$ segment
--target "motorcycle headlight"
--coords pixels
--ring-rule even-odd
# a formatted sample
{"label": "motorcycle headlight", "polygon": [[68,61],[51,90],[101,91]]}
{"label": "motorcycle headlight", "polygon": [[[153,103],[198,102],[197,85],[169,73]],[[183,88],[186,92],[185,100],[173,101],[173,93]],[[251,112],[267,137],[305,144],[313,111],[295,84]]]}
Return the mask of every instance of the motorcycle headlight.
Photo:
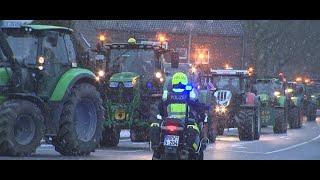
{"label": "motorcycle headlight", "polygon": [[110,82],[109,87],[113,87],[112,88],[118,87],[119,83],[117,82]]}
{"label": "motorcycle headlight", "polygon": [[124,87],[129,88],[133,87],[133,83],[131,82],[124,82]]}

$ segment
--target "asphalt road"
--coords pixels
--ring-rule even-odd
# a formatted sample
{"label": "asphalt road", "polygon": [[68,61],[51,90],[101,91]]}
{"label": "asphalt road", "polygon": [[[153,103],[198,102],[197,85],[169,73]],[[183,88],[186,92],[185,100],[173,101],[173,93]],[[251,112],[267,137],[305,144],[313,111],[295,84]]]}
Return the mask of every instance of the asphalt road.
{"label": "asphalt road", "polygon": [[[289,129],[287,134],[281,134],[275,135],[272,131],[272,127],[262,128],[262,134],[259,141],[250,141],[240,142],[237,136],[237,130],[235,129],[225,130],[225,136],[219,136],[215,144],[210,144],[205,152],[205,159],[208,160],[306,160],[320,160],[320,117],[318,117],[316,122],[304,122],[302,129]],[[89,156],[83,157],[68,157],[59,155],[51,145],[45,145],[45,144],[38,148],[36,153],[30,157],[0,157],[0,159],[11,159],[15,160],[19,159],[26,160],[47,160],[45,159],[56,160],[72,159],[77,160],[150,160],[152,156],[148,143],[133,143],[127,138],[123,138],[117,148],[105,148],[97,150]]]}

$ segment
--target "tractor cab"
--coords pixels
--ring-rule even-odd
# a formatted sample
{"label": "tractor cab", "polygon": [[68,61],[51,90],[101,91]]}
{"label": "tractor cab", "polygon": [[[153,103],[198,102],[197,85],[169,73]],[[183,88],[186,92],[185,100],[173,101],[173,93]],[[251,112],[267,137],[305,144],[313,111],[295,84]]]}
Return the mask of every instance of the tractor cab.
{"label": "tractor cab", "polygon": [[[33,25],[16,22],[14,23],[10,21],[2,21],[1,25],[0,25],[3,42],[6,42],[7,46],[0,52],[0,72],[12,74],[11,82],[10,83],[11,91],[20,92],[31,92],[40,96],[48,99],[60,77],[68,68],[77,67],[75,50],[70,36],[72,30],[68,28],[54,26],[40,25]],[[6,53],[3,51],[9,51]]]}
{"label": "tractor cab", "polygon": [[212,81],[214,86],[215,86],[216,90],[229,90],[233,92],[233,93],[240,94],[247,92],[251,86],[252,77],[247,70],[240,70],[226,69],[224,70],[211,70]]}
{"label": "tractor cab", "polygon": [[172,66],[178,66],[178,61],[175,52],[169,50],[166,43],[143,41],[137,42],[135,38],[130,38],[127,43],[104,43],[101,41],[98,43],[96,52],[98,53],[96,57],[96,63],[95,68],[98,76],[104,79],[106,84],[113,84],[112,79],[113,74],[126,73],[130,72],[136,75],[134,77],[138,76],[139,82],[142,82],[141,87],[147,91],[149,95],[161,94],[162,87],[166,77],[164,71],[165,55],[171,55],[171,62]]}

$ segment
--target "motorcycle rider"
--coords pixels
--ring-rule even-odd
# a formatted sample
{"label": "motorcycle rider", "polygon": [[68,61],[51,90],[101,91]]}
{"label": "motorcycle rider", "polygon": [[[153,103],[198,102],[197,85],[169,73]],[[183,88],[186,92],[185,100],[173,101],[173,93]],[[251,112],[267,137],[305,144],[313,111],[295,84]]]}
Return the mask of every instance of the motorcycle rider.
{"label": "motorcycle rider", "polygon": [[[166,82],[168,83],[163,92],[162,101],[159,106],[159,111],[162,118],[163,119],[167,117],[172,118],[185,119],[188,123],[187,138],[186,142],[188,147],[194,151],[197,151],[199,143],[200,143],[201,133],[203,137],[207,137],[206,133],[201,132],[201,128],[199,126],[201,122],[206,123],[207,117],[206,119],[205,110],[210,109],[198,101],[197,95],[194,89],[187,90],[188,83],[188,79],[187,75],[181,72],[177,72]],[[161,122],[156,123],[152,123],[150,128],[150,132],[151,148],[154,150],[153,159],[154,160],[160,159],[160,152],[159,148],[160,142],[160,126]],[[187,93],[187,98],[183,99],[184,103],[181,103],[181,99],[177,100],[173,97],[182,93]],[[205,143],[201,143],[202,151],[205,147]],[[191,122],[193,118],[195,121]],[[189,112],[189,114],[186,113]]]}

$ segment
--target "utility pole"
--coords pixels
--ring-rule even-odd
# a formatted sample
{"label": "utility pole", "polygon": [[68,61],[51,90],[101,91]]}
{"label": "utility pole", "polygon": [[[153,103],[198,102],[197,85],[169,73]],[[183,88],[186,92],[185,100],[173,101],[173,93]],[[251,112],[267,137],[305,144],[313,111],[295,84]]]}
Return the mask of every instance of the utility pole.
{"label": "utility pole", "polygon": [[245,37],[243,33],[242,38],[242,50],[241,65],[241,69],[244,69],[244,63],[245,49]]}
{"label": "utility pole", "polygon": [[188,49],[188,61],[187,59],[188,63],[189,64],[190,64],[191,52],[192,37],[192,31],[194,26],[193,22],[189,21],[188,23],[187,21],[187,26],[189,29],[189,34]]}
{"label": "utility pole", "polygon": [[188,64],[190,64],[190,59],[191,55],[190,50],[191,52],[191,46],[192,40],[191,27],[189,30],[189,36],[188,49]]}

